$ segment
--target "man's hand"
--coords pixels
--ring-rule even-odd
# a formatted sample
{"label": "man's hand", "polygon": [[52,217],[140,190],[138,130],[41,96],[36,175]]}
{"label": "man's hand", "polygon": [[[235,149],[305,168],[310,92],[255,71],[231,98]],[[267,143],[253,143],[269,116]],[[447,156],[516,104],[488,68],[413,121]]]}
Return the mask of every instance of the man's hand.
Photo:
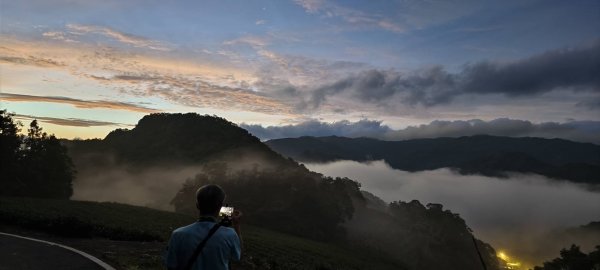
{"label": "man's hand", "polygon": [[232,221],[232,226],[238,236],[238,237],[240,241],[240,248],[241,246],[240,255],[243,248],[243,243],[241,231],[240,226],[242,214],[242,212],[238,210],[234,210],[231,217]]}
{"label": "man's hand", "polygon": [[232,226],[235,228],[239,228],[239,226],[241,222],[242,212],[239,210],[234,210],[231,217],[232,221]]}

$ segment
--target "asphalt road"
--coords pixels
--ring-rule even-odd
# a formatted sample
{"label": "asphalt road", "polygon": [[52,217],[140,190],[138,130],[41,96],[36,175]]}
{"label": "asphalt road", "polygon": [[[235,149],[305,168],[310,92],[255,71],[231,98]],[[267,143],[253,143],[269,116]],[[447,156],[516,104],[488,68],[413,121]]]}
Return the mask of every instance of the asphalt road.
{"label": "asphalt road", "polygon": [[51,270],[55,269],[68,270],[103,270],[105,269],[87,258],[79,254],[64,248],[58,246],[0,234],[0,270],[29,270],[46,269]]}

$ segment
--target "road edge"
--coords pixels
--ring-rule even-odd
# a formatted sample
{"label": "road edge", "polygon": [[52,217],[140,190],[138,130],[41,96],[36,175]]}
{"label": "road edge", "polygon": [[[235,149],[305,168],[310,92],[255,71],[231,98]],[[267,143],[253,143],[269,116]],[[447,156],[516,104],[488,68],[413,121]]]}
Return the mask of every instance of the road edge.
{"label": "road edge", "polygon": [[87,253],[68,246],[48,241],[17,235],[8,233],[0,232],[0,235],[4,235],[12,237],[24,239],[32,241],[39,242],[51,245],[56,246],[69,250],[78,254],[92,261],[102,267],[106,270],[116,270],[116,269],[99,259]]}

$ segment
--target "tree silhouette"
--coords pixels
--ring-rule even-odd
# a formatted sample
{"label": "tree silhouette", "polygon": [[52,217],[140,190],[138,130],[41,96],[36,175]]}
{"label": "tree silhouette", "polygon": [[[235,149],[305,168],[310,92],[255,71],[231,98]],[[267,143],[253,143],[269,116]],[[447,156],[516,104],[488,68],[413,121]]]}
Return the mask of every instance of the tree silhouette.
{"label": "tree silhouette", "polygon": [[310,172],[301,166],[282,166],[274,168],[261,168],[257,166],[248,170],[231,170],[225,162],[209,162],[202,167],[202,172],[187,180],[171,202],[177,212],[185,213],[193,215],[197,214],[195,207],[195,192],[200,186],[211,183],[217,183],[227,191],[227,202],[236,207],[243,209],[246,221],[253,224],[289,233],[321,240],[328,240],[344,237],[344,230],[339,226],[343,222],[352,217],[354,210],[352,203],[352,198],[361,198],[359,190],[359,184],[347,178],[331,178]]}
{"label": "tree silhouette", "polygon": [[14,123],[13,115],[3,110],[0,113],[1,128],[0,141],[0,154],[2,161],[0,166],[1,182],[2,187],[0,195],[54,198],[68,199],[72,194],[72,183],[74,176],[74,168],[65,148],[54,135],[48,135],[38,124],[37,120],[32,121],[25,136],[19,135],[20,123]]}
{"label": "tree silhouette", "polygon": [[583,270],[600,269],[600,246],[596,246],[596,250],[593,251],[588,254],[581,252],[580,247],[573,244],[569,249],[562,249],[560,252],[560,257],[552,260],[553,261],[544,262],[543,267],[537,266],[533,269],[538,270],[561,270],[565,269],[572,270]]}
{"label": "tree silhouette", "polygon": [[21,137],[19,134],[21,125],[21,123],[13,121],[12,115],[5,110],[0,110],[0,175],[1,173],[0,182],[2,188],[0,188],[0,194],[10,194],[14,193],[19,185],[19,180],[17,176],[17,171],[19,156],[19,148],[22,142]]}

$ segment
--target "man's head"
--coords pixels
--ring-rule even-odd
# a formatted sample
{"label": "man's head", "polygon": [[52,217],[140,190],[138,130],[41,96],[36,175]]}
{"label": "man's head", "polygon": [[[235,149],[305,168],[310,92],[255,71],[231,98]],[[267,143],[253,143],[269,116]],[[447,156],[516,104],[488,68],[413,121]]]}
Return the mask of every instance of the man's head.
{"label": "man's head", "polygon": [[218,216],[221,207],[222,207],[225,197],[225,193],[221,187],[213,184],[209,184],[201,187],[197,190],[196,194],[197,204],[196,204],[201,216]]}

